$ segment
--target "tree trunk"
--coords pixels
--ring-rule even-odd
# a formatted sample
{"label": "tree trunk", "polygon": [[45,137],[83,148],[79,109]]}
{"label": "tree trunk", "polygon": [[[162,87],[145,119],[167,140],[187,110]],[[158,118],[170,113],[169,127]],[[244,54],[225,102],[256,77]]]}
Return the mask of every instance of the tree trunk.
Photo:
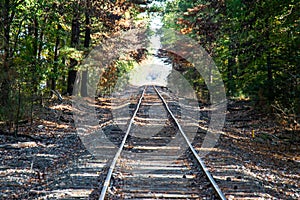
{"label": "tree trunk", "polygon": [[67,93],[70,95],[74,94],[73,93],[73,88],[76,78],[77,71],[75,70],[74,69],[74,68],[77,64],[78,62],[74,59],[71,58],[70,61],[70,68],[68,72],[67,85]]}
{"label": "tree trunk", "polygon": [[269,17],[267,17],[265,21],[266,27],[266,42],[268,42],[267,51],[266,59],[267,77],[267,97],[270,104],[274,99],[274,91],[273,78],[273,74],[271,60],[271,45],[270,36]]}
{"label": "tree trunk", "polygon": [[236,64],[235,57],[236,56],[234,42],[232,38],[231,39],[231,44],[229,46],[229,51],[230,53],[228,58],[227,75],[227,79],[228,79],[227,83],[228,91],[228,95],[233,96],[235,92],[235,81],[233,77],[234,76]]}
{"label": "tree trunk", "polygon": [[[80,4],[81,3],[77,2],[77,5],[75,1],[76,6],[75,4],[74,7],[74,13],[72,22],[71,39],[71,47],[76,48],[78,48],[80,36],[80,32],[79,13],[79,8]],[[74,94],[73,93],[73,88],[76,78],[77,70],[76,72],[75,67],[78,63],[75,59],[71,58],[70,58],[70,65],[68,73],[67,86],[67,93],[70,95]]]}
{"label": "tree trunk", "polygon": [[266,59],[267,61],[266,65],[267,63],[267,72],[268,76],[267,74],[268,88],[268,99],[271,103],[274,99],[274,92],[273,77],[273,73],[272,69],[270,56],[270,52],[269,51]]}
{"label": "tree trunk", "polygon": [[39,34],[38,29],[39,31],[39,25],[37,17],[35,15],[34,20],[34,37],[33,48],[33,52],[32,61],[33,59],[32,66],[32,84],[33,88],[32,92],[36,94],[38,90],[39,79],[39,75],[35,72],[37,72],[38,52],[38,46]]}
{"label": "tree trunk", "polygon": [[61,28],[61,26],[59,25],[57,30],[57,34],[56,39],[54,53],[54,64],[52,70],[53,75],[51,79],[51,90],[54,90],[55,92],[56,87],[57,75],[56,77],[58,70],[58,62],[59,52],[58,52],[60,41],[60,37],[59,32]]}
{"label": "tree trunk", "polygon": [[1,78],[2,80],[0,84],[0,105],[4,107],[8,106],[9,101],[10,81],[9,71],[10,65],[10,30],[11,20],[9,15],[10,9],[9,0],[5,0],[3,8],[3,20],[4,18],[3,25],[3,33],[4,37],[3,42],[3,57],[2,70]]}
{"label": "tree trunk", "polygon": [[[85,35],[84,46],[87,50],[89,48],[90,44],[90,39],[91,39],[90,35],[91,31],[90,26],[90,0],[87,0],[86,2],[85,19]],[[81,88],[81,96],[85,97],[88,96],[87,90],[88,74],[88,69],[87,69],[83,71],[82,71]]]}
{"label": "tree trunk", "polygon": [[89,48],[90,44],[91,36],[90,37],[91,31],[91,27],[90,29],[91,24],[90,19],[90,0],[86,0],[86,4],[85,17],[85,37],[84,46],[85,48]]}

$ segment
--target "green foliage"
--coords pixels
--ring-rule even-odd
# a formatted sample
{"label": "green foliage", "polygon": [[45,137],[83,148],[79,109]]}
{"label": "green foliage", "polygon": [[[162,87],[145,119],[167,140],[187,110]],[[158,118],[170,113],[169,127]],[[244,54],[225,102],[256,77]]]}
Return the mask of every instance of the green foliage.
{"label": "green foliage", "polygon": [[[125,28],[117,24],[121,20],[129,20],[128,17],[133,17],[137,15],[137,9],[134,8],[131,3],[124,1],[113,1],[99,0],[93,1],[73,0],[69,1],[63,0],[7,0],[0,3],[1,22],[0,23],[0,97],[0,120],[15,123],[21,118],[32,117],[32,106],[36,103],[41,102],[41,98],[48,98],[51,94],[50,89],[56,89],[61,93],[65,93],[68,87],[68,82],[69,72],[76,69],[81,62],[88,54],[91,49],[112,33]],[[120,74],[127,70],[126,66],[120,64],[119,67]]]}
{"label": "green foliage", "polygon": [[300,44],[299,33],[299,24],[300,2],[295,0],[289,1],[264,0],[252,1],[231,0],[221,1],[195,0],[191,1],[176,0],[168,3],[165,12],[164,22],[167,28],[174,28],[188,35],[196,40],[213,56],[214,60],[222,74],[227,90],[228,95],[232,97],[242,96],[251,98],[260,102],[260,104],[268,105],[278,102],[282,105],[288,107],[293,106],[299,112],[300,79],[299,78],[299,48]]}

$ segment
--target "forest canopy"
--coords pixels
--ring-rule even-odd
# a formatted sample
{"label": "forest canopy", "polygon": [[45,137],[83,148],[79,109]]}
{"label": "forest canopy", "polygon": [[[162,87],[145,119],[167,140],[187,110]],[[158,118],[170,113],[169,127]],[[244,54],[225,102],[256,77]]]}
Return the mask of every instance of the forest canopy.
{"label": "forest canopy", "polygon": [[1,16],[0,29],[0,54],[1,58],[0,65],[0,121],[4,121],[10,125],[15,124],[21,119],[29,117],[32,119],[32,109],[34,104],[39,104],[45,98],[51,97],[54,94],[72,95],[74,82],[76,77],[76,71],[81,62],[88,54],[94,46],[99,45],[103,39],[108,38],[110,34],[130,28],[130,21],[135,17],[138,12],[135,4],[128,1],[120,0],[99,0],[95,1],[87,0],[46,0],[1,0],[0,7]]}
{"label": "forest canopy", "polygon": [[249,98],[254,101],[259,105],[268,107],[285,115],[299,115],[300,111],[300,69],[299,64],[300,54],[299,49],[300,43],[299,34],[300,30],[299,25],[300,2],[295,0],[287,1],[263,0],[252,1],[234,0],[215,0],[211,1],[201,0],[183,1],[185,0],[169,1],[165,10],[164,20],[167,27],[177,29],[183,34],[188,35],[193,38],[208,51],[213,58],[223,76],[227,91],[228,97]]}
{"label": "forest canopy", "polygon": [[[139,12],[146,10],[140,6],[151,1],[102,0],[93,1],[89,0],[1,0],[0,9],[1,14],[0,31],[0,120],[11,125],[24,118],[33,118],[32,113],[33,105],[41,103],[43,98],[51,97],[56,92],[66,95],[72,95],[77,68],[93,47],[99,44],[111,34],[122,30],[126,31]],[[296,120],[300,112],[300,95],[299,24],[300,2],[296,0],[286,0],[282,1],[268,0],[245,1],[241,0],[190,0],[167,0],[165,8],[151,8],[150,10],[164,13],[164,26],[178,31],[195,39],[211,55],[222,74],[226,89],[229,98],[250,99],[260,106],[266,107],[283,115],[288,116],[292,115]],[[106,72],[111,79],[117,79],[119,73],[123,73],[132,68],[132,60],[111,66],[111,70]],[[105,84],[110,84],[112,80],[101,80]]]}

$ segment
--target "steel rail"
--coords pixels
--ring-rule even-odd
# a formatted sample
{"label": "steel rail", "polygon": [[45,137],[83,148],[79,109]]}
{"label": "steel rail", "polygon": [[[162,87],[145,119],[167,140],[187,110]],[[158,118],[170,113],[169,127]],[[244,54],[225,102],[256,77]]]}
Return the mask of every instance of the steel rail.
{"label": "steel rail", "polygon": [[110,183],[113,171],[116,165],[118,159],[123,149],[128,136],[135,117],[138,111],[145,93],[147,87],[146,85],[144,89],[137,105],[134,113],[132,116],[126,131],[125,135],[119,148],[111,164],[108,172],[100,195],[99,200],[104,200],[106,193]]}
{"label": "steel rail", "polygon": [[187,137],[178,121],[169,108],[166,102],[154,85],[153,87],[160,98],[165,106],[165,107],[175,122],[182,135],[187,143],[194,156],[200,165],[202,169],[212,185],[214,189],[218,195],[220,199],[225,200],[226,200],[226,198],[222,191],[221,191],[219,187],[210,173],[202,160],[199,156],[198,154]]}

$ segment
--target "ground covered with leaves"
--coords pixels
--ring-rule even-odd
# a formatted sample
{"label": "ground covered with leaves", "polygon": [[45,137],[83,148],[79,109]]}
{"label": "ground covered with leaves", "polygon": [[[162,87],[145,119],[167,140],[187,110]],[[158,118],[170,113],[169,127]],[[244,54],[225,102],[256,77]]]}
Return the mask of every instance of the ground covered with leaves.
{"label": "ground covered with leaves", "polygon": [[[36,117],[32,125],[28,123],[20,126],[18,136],[1,131],[0,138],[0,199],[78,199],[96,198],[99,187],[99,174],[103,171],[104,161],[96,160],[85,148],[76,132],[74,121],[72,115],[72,108],[69,99],[62,102],[53,102],[48,106],[36,108]],[[300,199],[300,176],[299,131],[289,129],[278,124],[273,117],[262,112],[249,102],[245,101],[229,101],[226,122],[217,146],[210,151],[205,160],[208,167],[228,199]],[[108,117],[108,102],[98,105],[103,108],[99,110],[100,120]]]}
{"label": "ground covered with leaves", "polygon": [[256,109],[250,102],[244,101],[230,101],[228,105],[228,111],[223,134],[221,136],[218,144],[207,157],[206,162],[213,174],[219,178],[219,184],[229,199],[251,198],[256,199],[300,199],[300,175],[300,163],[299,130],[292,131],[286,127],[279,125],[273,115],[267,114],[260,109]]}

